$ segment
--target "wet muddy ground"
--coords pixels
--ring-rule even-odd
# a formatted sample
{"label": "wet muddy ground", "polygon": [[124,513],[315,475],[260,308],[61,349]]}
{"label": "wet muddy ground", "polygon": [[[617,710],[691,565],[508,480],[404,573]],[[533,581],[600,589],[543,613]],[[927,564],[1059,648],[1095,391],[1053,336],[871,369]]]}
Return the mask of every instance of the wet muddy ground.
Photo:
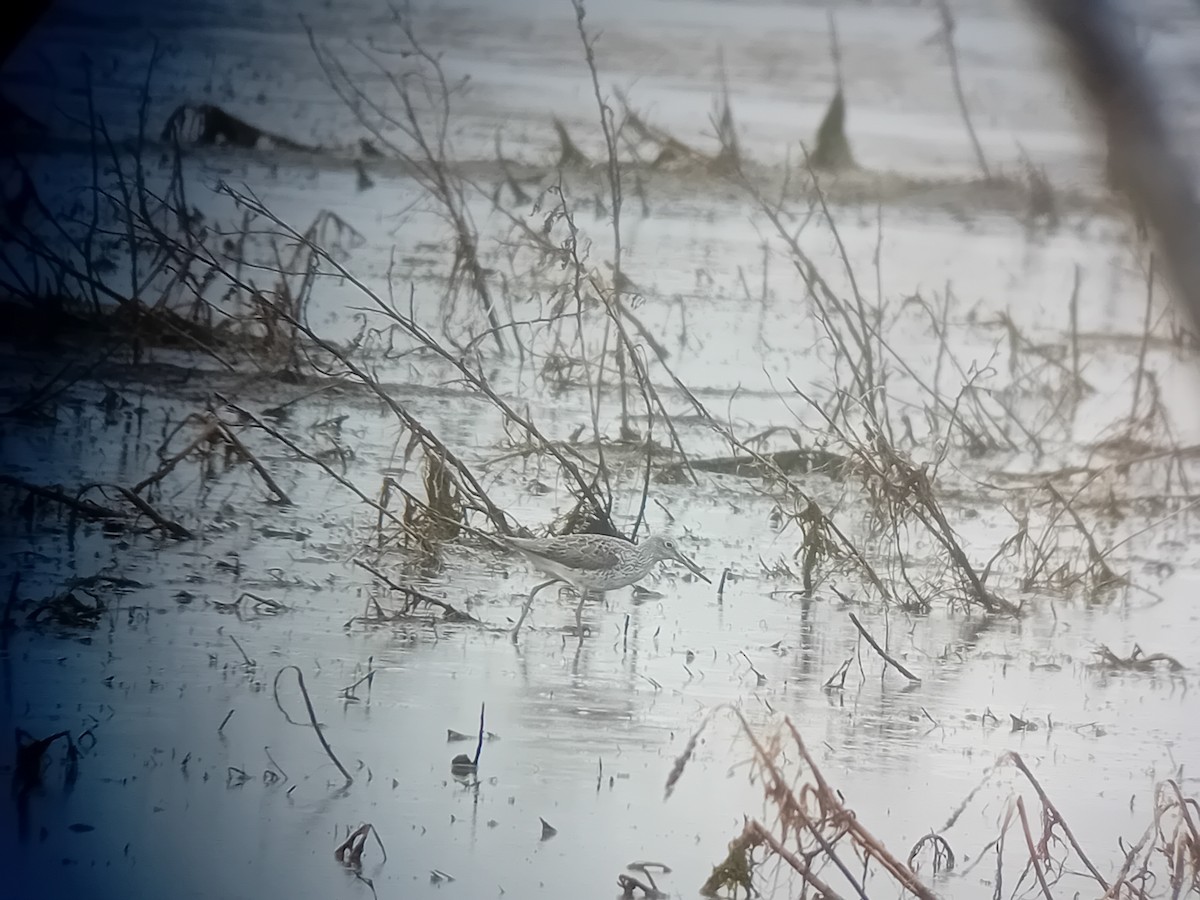
{"label": "wet muddy ground", "polygon": [[[902,861],[928,831],[941,831],[958,858],[953,872],[917,871],[939,896],[992,897],[997,837],[1016,796],[1036,797],[1011,766],[971,793],[1005,751],[1020,753],[1093,863],[1111,878],[1154,815],[1155,785],[1167,778],[1196,793],[1197,581],[1195,362],[1165,295],[1129,222],[1095,181],[1102,164],[1029,25],[1014,12],[960,8],[960,51],[989,155],[1014,181],[1005,189],[979,182],[936,46],[937,11],[873,5],[838,12],[854,147],[867,170],[828,180],[829,215],[814,213],[800,186],[784,192],[791,227],[837,293],[859,290],[877,305],[895,444],[928,472],[959,545],[1021,615],[991,615],[962,597],[935,538],[910,522],[890,532],[856,472],[788,472],[889,580],[932,598],[926,610],[885,603],[858,574],[831,563],[805,593],[794,499],[777,480],[698,465],[692,482],[665,450],[654,461],[645,521],[672,534],[722,590],[672,567],[583,607],[584,635],[574,634],[575,598],[543,591],[518,642],[508,632],[538,574],[470,533],[442,544],[433,562],[378,525],[385,475],[424,497],[420,454],[387,405],[326,355],[296,379],[231,343],[210,355],[149,342],[134,365],[127,346],[67,335],[54,350],[15,346],[4,357],[4,408],[19,406],[74,355],[79,367],[60,393],[0,425],[5,476],[112,505],[200,433],[207,410],[224,416],[290,503],[239,455],[199,445],[144,496],[191,537],[168,537],[143,515],[117,522],[90,521],[5,481],[1,722],[39,739],[67,730],[41,763],[42,779],[0,818],[6,876],[22,896],[320,897],[621,895],[616,879],[639,859],[671,867],[654,878],[667,896],[694,897],[749,815],[776,824],[751,747],[729,709],[767,737],[788,717],[848,809]],[[329,88],[295,19],[261,3],[252,10],[130,8],[165,45],[148,120],[158,124],[181,102],[218,102],[271,130],[331,149],[316,155],[216,148],[186,154],[190,201],[214,228],[237,228],[243,212],[214,186],[229,184],[302,232],[325,209],[354,229],[330,236],[355,279],[324,277],[306,307],[306,326],[369,370],[384,392],[452,449],[515,523],[543,530],[575,505],[569,478],[449,362],[395,334],[364,290],[386,297],[390,272],[402,310],[485,373],[486,383],[550,439],[593,457],[602,435],[617,525],[630,528],[643,505],[644,443],[624,439],[608,328],[594,308],[570,323],[543,321],[561,295],[562,272],[514,245],[514,217],[539,230],[558,201],[575,216],[591,272],[612,258],[603,170],[554,173],[553,114],[590,155],[603,150],[569,3],[424,12],[427,40],[474,87],[454,110],[455,154],[474,186],[466,201],[511,340],[499,356],[474,297],[444,298],[454,251],[441,216],[403,165],[366,161],[366,189],[351,149],[362,131]],[[823,417],[850,374],[787,248],[745,186],[703,172],[630,170],[624,214],[622,271],[634,284],[633,314],[666,351],[650,374],[692,463],[729,457],[731,433],[759,452],[847,449]],[[702,146],[723,57],[754,188],[774,197],[784,179],[784,148],[815,131],[832,83],[825,8],[678,3],[594,9],[602,84],[616,83],[663,128]],[[12,75],[29,96],[69,96],[37,67],[62,66],[97,34],[95,97],[122,139],[132,135],[150,43],[126,22],[64,13]],[[48,205],[70,206],[93,165],[85,144],[65,142],[28,163]],[[382,9],[307,10],[323,37],[391,49]],[[1185,68],[1189,20],[1165,5],[1151,17],[1153,58],[1168,74]],[[1003,439],[983,449],[964,441],[933,398],[965,411],[976,395]],[[1055,218],[1031,214],[1017,147],[1025,150],[1060,192]],[[491,146],[496,129],[528,178],[526,202],[504,194]],[[403,600],[356,560],[480,622],[427,603],[399,616]],[[796,896],[797,883],[774,857],[755,873],[763,895]],[[364,822],[374,825],[358,866],[339,865],[334,849]],[[665,448],[671,441],[634,391],[629,424]],[[1099,648],[1171,658],[1123,672],[1100,664]],[[1055,895],[1102,895],[1076,861],[1055,885]],[[349,784],[313,733],[293,666],[301,672],[325,739],[353,780]],[[170,155],[156,143],[144,176],[152,191],[171,178]],[[1006,546],[1023,527],[1051,550],[1043,564]],[[451,758],[473,753],[482,703],[486,730],[475,772],[454,774]],[[571,359],[607,360],[609,388],[597,405],[593,377]],[[919,680],[890,669],[862,638],[850,615]],[[262,217],[246,244],[265,261],[274,229]],[[230,403],[265,420],[286,442],[239,419]],[[875,869],[870,896],[902,894]],[[681,754],[688,763],[668,800],[665,786]],[[19,759],[6,750],[0,762],[18,785]],[[1099,584],[1096,552],[1118,579]],[[114,250],[114,280],[130,264]]]}

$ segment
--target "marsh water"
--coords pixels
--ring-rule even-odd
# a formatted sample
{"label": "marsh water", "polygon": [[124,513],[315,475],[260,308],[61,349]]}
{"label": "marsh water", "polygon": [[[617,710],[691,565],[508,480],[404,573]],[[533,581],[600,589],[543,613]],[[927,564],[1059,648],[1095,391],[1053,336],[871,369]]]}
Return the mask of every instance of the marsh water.
{"label": "marsh water", "polygon": [[[154,505],[193,532],[190,541],[102,527],[8,495],[3,560],[13,622],[0,649],[5,734],[72,732],[79,756],[51,747],[42,786],[0,818],[5,876],[17,896],[227,897],[620,896],[616,877],[639,859],[671,867],[656,883],[668,896],[693,897],[750,815],[772,822],[746,739],[724,708],[736,708],[764,736],[788,716],[853,813],[899,857],[949,819],[1005,751],[1020,753],[1096,865],[1113,872],[1152,818],[1155,784],[1169,777],[1194,794],[1200,755],[1194,668],[1200,664],[1192,447],[1200,436],[1194,354],[1170,339],[1175,316],[1162,289],[1149,300],[1134,227],[1099,187],[1104,158],[1035,27],[1015,5],[956,4],[958,52],[973,116],[991,165],[1020,183],[1031,159],[1059,193],[1053,224],[1027,213],[1025,194],[982,185],[951,89],[935,6],[869,3],[836,9],[853,149],[864,171],[829,184],[836,235],[819,215],[800,234],[835,286],[849,289],[838,243],[870,294],[886,302],[895,376],[888,397],[912,418],[905,452],[935,467],[944,510],[965,550],[982,568],[1021,524],[1061,531],[1072,562],[1086,567],[1087,546],[1063,520],[1046,523],[1040,484],[1059,478],[1122,584],[1022,590],[1016,565],[995,577],[1022,616],[991,616],[940,591],[927,612],[884,605],[856,580],[837,574],[801,591],[798,530],[769,481],[729,473],[653,479],[645,515],[652,530],[670,532],[722,590],[668,565],[644,583],[585,604],[581,635],[574,634],[575,598],[543,591],[518,642],[507,633],[538,573],[468,535],[441,547],[436,565],[393,544],[380,553],[376,512],[344,484],[377,498],[386,474],[419,493],[422,469],[405,454],[410,435],[378,399],[340,371],[296,381],[175,348],[144,347],[139,361],[85,347],[84,373],[34,415],[2,424],[5,474],[74,490],[140,483],[191,437],[187,417],[232,402],[270,420],[342,479],[252,428],[242,436],[293,503],[280,504],[251,467],[219,454],[185,459],[153,491]],[[292,3],[56,9],[7,68],[4,82],[69,135],[86,51],[97,107],[117,140],[132,139],[154,42],[160,49],[146,111],[153,133],[179,103],[215,103],[272,132],[338,151],[314,155],[214,147],[186,154],[192,202],[213,222],[241,218],[215,184],[236,185],[300,231],[327,209],[356,230],[342,262],[370,290],[411,292],[414,318],[463,344],[488,327],[476,307],[442,299],[454,248],[441,217],[403,167],[367,161],[368,189],[349,155],[362,131],[327,83]],[[695,413],[680,383],[722,422],[766,451],[793,448],[792,434],[819,444],[823,417],[803,399],[837,383],[840,364],[795,267],[752,199],[722,178],[674,170],[627,180],[621,269],[638,287],[637,319],[664,344],[675,379],[650,369],[692,459],[722,457],[730,445]],[[834,85],[825,5],[681,2],[590,5],[601,85],[619,88],[658,125],[695,147],[713,141],[712,104],[725,79],[757,184],[776,185],[816,128]],[[511,223],[493,206],[495,134],[517,165],[547,172],[536,198],[507,205],[538,227],[552,202],[555,115],[589,156],[602,156],[592,87],[569,2],[523,2],[415,8],[414,26],[454,78],[470,76],[451,117],[455,154],[480,189],[467,199],[511,320],[536,322],[553,297],[545,282],[523,283],[503,238]],[[488,494],[518,523],[540,530],[575,505],[568,480],[443,360],[361,339],[378,322],[358,285],[330,277],[313,292],[306,322],[327,341],[360,349],[385,391],[482,475]],[[592,453],[592,422],[608,443],[618,525],[639,515],[645,454],[620,436],[620,404],[611,390],[599,404],[582,374],[549,366],[561,348],[533,323],[524,354],[471,344],[489,383],[550,437]],[[913,372],[952,398],[974,378],[1039,429],[988,453],[944,453]],[[941,896],[991,897],[995,863],[983,856],[1022,783],[1002,770],[945,833],[959,859],[952,873],[921,873]],[[395,55],[387,7],[306,3],[305,22],[375,88],[383,78],[354,47]],[[802,486],[879,560],[889,553],[853,480],[807,473]],[[27,160],[46,201],[69,207],[93,166],[87,142],[71,137]],[[1196,17],[1161,3],[1146,14],[1147,52],[1167,80],[1190,71]],[[606,189],[600,169],[568,175],[563,188],[597,267],[612,253]],[[87,586],[104,609],[88,626],[26,621],[28,612],[78,579],[101,575]],[[62,367],[61,353],[14,346],[5,358],[6,407]],[[1087,390],[1063,411],[1029,358],[1070,359],[1072,335]],[[357,558],[483,622],[460,621],[432,607],[384,619],[398,602]],[[1096,666],[1098,647],[1169,655],[1186,668],[1119,672]],[[338,865],[333,850],[362,822],[374,825],[359,869]],[[311,730],[292,666],[300,670],[331,750],[354,778],[349,786]],[[850,613],[921,681],[908,682],[863,643]],[[940,578],[935,543],[916,536],[906,547],[914,566]],[[668,800],[666,780],[699,724],[717,709]],[[474,753],[481,706],[486,716],[477,772],[452,774],[452,757]],[[791,895],[781,870],[766,869],[756,884],[766,894]],[[1194,96],[1176,89],[1180,132],[1195,128]],[[945,342],[914,296],[947,309]],[[170,176],[154,145],[146,178],[157,185]],[[850,659],[840,687],[826,683]]]}

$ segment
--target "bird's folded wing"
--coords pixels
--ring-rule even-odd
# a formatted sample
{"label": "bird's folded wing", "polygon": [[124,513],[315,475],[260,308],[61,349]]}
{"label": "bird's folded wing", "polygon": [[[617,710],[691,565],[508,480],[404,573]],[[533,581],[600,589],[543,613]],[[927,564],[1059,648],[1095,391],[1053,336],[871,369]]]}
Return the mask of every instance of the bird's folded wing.
{"label": "bird's folded wing", "polygon": [[595,571],[618,568],[620,561],[618,554],[611,549],[588,540],[581,540],[579,534],[541,539],[530,539],[508,538],[510,544],[530,557],[542,559],[560,566],[583,571]]}

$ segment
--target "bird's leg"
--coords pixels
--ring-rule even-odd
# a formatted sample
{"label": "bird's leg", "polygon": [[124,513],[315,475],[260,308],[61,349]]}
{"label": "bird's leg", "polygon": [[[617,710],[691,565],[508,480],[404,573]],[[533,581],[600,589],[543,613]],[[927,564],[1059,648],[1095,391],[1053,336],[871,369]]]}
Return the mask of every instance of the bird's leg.
{"label": "bird's leg", "polygon": [[562,579],[554,578],[537,585],[533,588],[523,605],[521,614],[511,634],[512,641],[515,643],[520,629],[530,609],[535,596],[538,592],[547,587],[560,581]]}
{"label": "bird's leg", "polygon": [[[577,603],[576,616],[577,633],[582,639],[582,622],[581,620],[583,605],[588,596],[589,592],[581,589],[578,605]],[[596,594],[601,600],[605,597],[605,592],[601,591]]]}

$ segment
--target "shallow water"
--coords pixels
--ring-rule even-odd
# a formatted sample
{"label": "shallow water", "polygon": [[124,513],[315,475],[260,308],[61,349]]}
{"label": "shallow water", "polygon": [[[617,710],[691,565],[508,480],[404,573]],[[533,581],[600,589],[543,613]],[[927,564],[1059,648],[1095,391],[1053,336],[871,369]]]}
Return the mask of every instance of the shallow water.
{"label": "shallow water", "polygon": [[[618,895],[617,875],[639,858],[671,866],[658,885],[671,896],[692,897],[748,816],[771,817],[730,714],[716,712],[669,801],[663,794],[673,764],[710,710],[733,706],[763,735],[789,716],[850,809],[898,856],[946,821],[1004,751],[1019,751],[1096,863],[1110,873],[1151,818],[1154,783],[1170,776],[1196,792],[1197,557],[1190,460],[1110,470],[1092,485],[1065,477],[1128,589],[1022,593],[1002,564],[995,578],[1028,615],[1012,622],[939,601],[927,615],[882,608],[855,578],[836,574],[806,599],[795,576],[798,529],[779,527],[772,492],[757,480],[701,474],[700,485],[653,483],[650,526],[671,531],[714,579],[730,570],[724,593],[670,569],[647,580],[659,597],[620,591],[585,606],[583,640],[573,634],[575,599],[544,591],[517,646],[506,634],[537,574],[469,539],[448,547],[441,568],[424,568],[409,554],[372,552],[373,510],[263,434],[241,432],[296,505],[281,507],[245,464],[187,459],[148,496],[197,535],[183,542],[77,524],[44,509],[33,517],[7,492],[2,585],[19,571],[17,629],[2,632],[3,724],[39,736],[70,729],[82,752],[74,780],[57,744],[42,787],[0,819],[0,844],[17,896],[196,896]],[[1058,229],[1032,228],[1005,203],[983,204],[962,178],[973,166],[935,47],[936,11],[876,6],[839,12],[838,26],[854,88],[851,125],[860,159],[883,175],[941,177],[899,203],[838,202],[833,217],[855,273],[888,299],[889,397],[916,420],[908,449],[919,462],[936,460],[941,435],[926,428],[918,376],[952,397],[965,379],[943,367],[927,315],[904,299],[952,291],[947,340],[965,370],[989,369],[984,389],[1005,393],[1029,359],[998,316],[1058,361],[1067,357],[1071,286],[1080,267],[1082,375],[1094,388],[1068,416],[1051,415],[1057,381],[1038,367],[1015,395],[1021,419],[1041,426],[1040,450],[1022,440],[977,460],[956,452],[937,472],[947,514],[975,563],[984,564],[1014,531],[1030,488],[1064,465],[1107,465],[1142,364],[1162,404],[1147,449],[1196,442],[1194,359],[1164,338],[1172,319],[1160,296],[1141,363],[1145,274],[1128,246],[1129,226],[1092,203],[1067,204]],[[725,182],[667,173],[647,181],[645,213],[627,196],[623,269],[646,295],[636,314],[668,347],[673,373],[743,437],[783,425],[819,442],[822,420],[787,383],[818,395],[835,383],[837,365],[800,280],[754,205]],[[289,384],[153,347],[143,367],[107,360],[60,399],[48,420],[7,420],[0,434],[5,473],[42,485],[135,484],[160,466],[160,448],[183,418],[225,397],[256,412],[299,398],[279,428],[310,450],[345,450],[335,468],[372,498],[389,472],[419,489],[419,469],[403,460],[407,435],[375,399],[343,383]],[[291,8],[144,5],[98,19],[65,10],[9,73],[24,93],[78,102],[38,66],[70,68],[81,44],[108,36],[96,53],[97,99],[118,135],[129,136],[149,43],[131,21],[153,29],[169,48],[154,89],[151,123],[184,100],[208,99],[299,139],[346,147],[358,133],[323,84]],[[702,145],[722,48],[748,151],[778,181],[784,145],[814,128],[830,89],[824,8],[688,2],[611,5],[588,13],[603,34],[601,69],[682,138]],[[459,113],[456,149],[487,178],[493,131],[503,122],[506,154],[542,165],[551,151],[550,114],[562,116],[587,152],[597,152],[589,85],[578,58],[568,5],[530,3],[426,10],[430,38],[475,86]],[[321,208],[340,214],[363,236],[346,265],[382,295],[393,252],[414,284],[414,316],[437,333],[448,257],[439,223],[407,176],[381,167],[364,193],[347,161],[213,150],[188,159],[195,201],[213,221],[235,221],[232,204],[204,192],[218,181],[248,186],[281,218],[302,229]],[[1064,97],[1045,95],[1051,70],[1019,15],[962,4],[959,41],[988,153],[1009,168],[1018,142],[1063,186],[1088,185],[1099,164]],[[371,357],[387,392],[484,473],[489,495],[523,525],[544,526],[573,505],[567,483],[537,458],[519,457],[498,413],[436,359]],[[483,354],[490,384],[557,440],[592,421],[589,392],[548,375],[557,332],[531,324],[522,360]],[[959,873],[928,879],[942,896],[991,897],[991,860],[963,872],[996,834],[1011,791],[1029,789],[1004,770],[946,835],[960,857]],[[24,613],[75,578],[107,571],[138,583],[98,590],[107,607],[93,628],[26,627]],[[513,277],[502,299],[513,319],[536,319],[549,288],[505,258],[506,219],[472,196],[488,264]],[[371,622],[369,600],[396,605],[355,557],[482,619],[486,627],[419,617]],[[813,474],[800,480],[889,574],[889,543],[872,535],[858,486]],[[358,332],[362,293],[331,278],[313,298],[308,321],[327,339],[346,342]],[[598,270],[611,252],[599,180],[578,174],[566,186]],[[729,453],[658,366],[651,373],[693,458]],[[332,41],[382,32],[382,9],[369,4],[305,13]],[[1126,656],[1136,644],[1185,664],[1183,674],[1109,674],[1092,666],[1099,644]],[[1162,4],[1151,55],[1171,72],[1186,69],[1192,24]],[[91,159],[68,149],[35,167],[45,195],[68,202]],[[640,503],[640,454],[613,448],[618,524],[631,525]],[[274,698],[295,718],[305,718],[291,664],[302,671],[325,735],[355,780],[348,787],[310,729],[289,724]],[[6,401],[53,372],[62,359],[33,352],[6,359]],[[848,287],[831,229],[814,220],[803,242],[837,290]],[[474,743],[447,742],[447,728],[473,735],[484,703],[487,732],[477,778],[455,779],[449,761]],[[363,821],[375,825],[388,857],[369,840],[360,878],[334,861],[334,848]],[[859,640],[850,612],[922,681],[911,686]],[[220,610],[246,590],[285,605],[277,616]],[[929,537],[913,532],[907,549],[923,573],[937,578]],[[451,327],[477,334],[483,317],[463,300]],[[604,397],[599,431],[617,436],[617,399]],[[852,657],[843,689],[824,685]],[[545,211],[515,210],[536,228]],[[352,700],[341,693],[373,669]],[[1014,732],[1010,715],[1039,726]],[[1068,875],[1059,889],[1091,889]]]}
{"label": "shallow water", "polygon": [[[70,575],[91,574],[111,564],[145,587],[104,595],[110,606],[94,630],[18,630],[8,643],[7,707],[14,721],[33,734],[91,729],[96,742],[84,753],[74,787],[62,787],[60,762],[30,804],[18,867],[28,886],[152,896],[166,882],[184,896],[249,896],[286,891],[308,897],[367,891],[331,859],[347,827],[372,821],[388,850],[387,862],[369,845],[363,873],[380,893],[434,890],[429,871],[447,872],[471,896],[543,890],[609,896],[624,864],[647,857],[673,866],[662,886],[690,897],[747,813],[762,814],[762,797],[747,778],[748,747],[725,716],[705,736],[671,800],[663,802],[666,774],[708,709],[731,703],[762,729],[789,715],[847,802],[880,838],[900,853],[950,814],[1000,752],[1016,749],[1029,762],[1094,859],[1117,860],[1114,835],[1140,832],[1154,781],[1182,771],[1185,788],[1192,783],[1197,733],[1189,676],[1106,676],[1089,668],[1092,647],[1143,645],[1195,666],[1195,560],[1180,552],[1173,575],[1135,579],[1166,599],[1130,593],[1089,608],[1076,601],[1031,597],[1034,613],[1019,624],[940,610],[916,618],[867,605],[849,610],[828,591],[802,602],[791,580],[763,577],[755,559],[789,556],[795,539],[773,534],[768,504],[726,483],[696,496],[687,488],[667,487],[657,496],[701,537],[685,542],[712,574],[727,565],[739,574],[720,600],[701,582],[668,576],[652,584],[663,596],[635,602],[625,590],[585,609],[586,639],[571,637],[574,600],[544,594],[518,647],[502,632],[449,624],[371,625],[360,621],[372,579],[347,563],[364,516],[318,474],[280,459],[274,466],[299,506],[294,512],[271,506],[242,466],[201,483],[192,473],[170,502],[203,530],[201,541],[168,545],[143,537],[114,542],[83,528],[68,547],[66,525],[9,535],[10,559],[23,563],[22,597],[47,597]],[[425,588],[503,629],[536,575],[478,548],[453,552],[445,572],[427,579]],[[114,481],[139,454],[87,413],[56,439],[65,481],[78,481],[81,464]],[[272,681],[284,665],[300,666],[330,743],[356,779],[347,790],[309,730],[288,725],[273,701]],[[478,783],[462,784],[450,774],[450,758],[471,745],[446,742],[446,729],[473,733],[481,702],[496,740],[484,742]],[[967,856],[992,836],[1002,786],[991,787],[991,804],[973,807],[950,835]],[[858,642],[850,610],[922,679],[913,689]],[[208,601],[229,602],[246,589],[288,606],[277,616],[220,614]],[[841,661],[860,653],[842,692],[821,689]],[[371,665],[378,674],[350,703],[338,696]],[[285,708],[304,716],[291,673],[280,687]],[[82,449],[105,435],[105,472]],[[975,875],[944,886],[952,896],[973,896]],[[1010,732],[1009,713],[1041,724],[1035,733]],[[149,424],[169,410],[143,396]],[[262,774],[277,765],[289,778],[266,784]],[[559,830],[543,843],[539,816]],[[278,537],[294,527],[309,535],[300,541]],[[377,466],[379,457],[363,455],[355,468]],[[231,784],[231,766],[251,777]],[[513,510],[537,508],[528,494]],[[233,637],[257,665],[248,669]],[[403,579],[403,561],[386,569]],[[989,709],[1001,722],[979,721]]]}

